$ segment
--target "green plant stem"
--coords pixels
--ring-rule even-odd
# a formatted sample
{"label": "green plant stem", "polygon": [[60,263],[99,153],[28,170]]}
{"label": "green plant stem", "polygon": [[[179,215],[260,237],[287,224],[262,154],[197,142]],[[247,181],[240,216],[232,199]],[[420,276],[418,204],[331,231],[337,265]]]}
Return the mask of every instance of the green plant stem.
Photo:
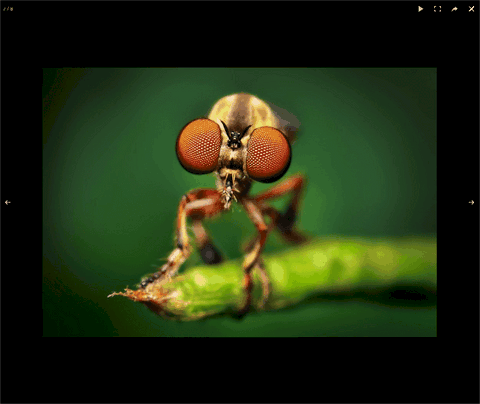
{"label": "green plant stem", "polygon": [[[313,295],[365,291],[369,292],[397,285],[406,285],[436,293],[436,238],[418,237],[412,238],[372,239],[331,237],[317,240],[300,247],[290,247],[283,252],[264,256],[265,267],[271,283],[271,291],[267,304],[262,310],[274,310],[298,303]],[[242,304],[244,297],[242,286],[243,274],[241,260],[232,260],[216,266],[201,266],[190,268],[170,281],[153,286],[149,298],[128,289],[123,293],[116,293],[144,303],[154,311],[178,320],[193,320],[211,316],[236,312]],[[255,286],[253,292],[252,311],[261,310],[262,290],[259,276],[254,272]],[[156,299],[151,297],[157,292]]]}

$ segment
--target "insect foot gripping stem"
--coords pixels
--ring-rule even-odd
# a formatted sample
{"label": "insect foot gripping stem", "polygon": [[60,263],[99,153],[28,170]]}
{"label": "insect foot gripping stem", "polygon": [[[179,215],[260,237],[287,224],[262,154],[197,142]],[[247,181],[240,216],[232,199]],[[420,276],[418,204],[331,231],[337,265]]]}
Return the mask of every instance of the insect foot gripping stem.
{"label": "insect foot gripping stem", "polygon": [[140,288],[136,290],[125,288],[125,292],[114,292],[107,296],[110,297],[117,295],[124,296],[128,298],[133,301],[140,302],[144,303],[147,307],[156,313],[163,316],[168,317],[171,315],[164,310],[164,306],[167,301],[175,297],[175,293],[169,293],[162,288],[160,284],[155,284],[151,283],[145,288]]}
{"label": "insect foot gripping stem", "polygon": [[133,301],[145,304],[150,310],[163,317],[168,318],[177,318],[189,303],[182,300],[183,296],[182,290],[178,288],[178,282],[183,280],[183,276],[177,276],[173,279],[168,276],[155,276],[158,272],[152,276],[143,279],[137,290],[126,288],[124,292],[114,292],[106,297],[111,297],[117,295],[126,297]]}
{"label": "insect foot gripping stem", "polygon": [[[158,314],[165,316],[171,316],[173,312],[165,310],[165,304],[171,299],[178,296],[175,290],[167,290],[164,285],[169,284],[181,265],[187,258],[191,251],[189,246],[179,244],[170,255],[166,263],[156,272],[152,275],[142,279],[137,290],[125,288],[125,292],[114,292],[107,297],[118,295],[124,296],[134,301],[141,302],[145,304],[148,308]],[[182,305],[182,301],[178,301],[178,305]]]}

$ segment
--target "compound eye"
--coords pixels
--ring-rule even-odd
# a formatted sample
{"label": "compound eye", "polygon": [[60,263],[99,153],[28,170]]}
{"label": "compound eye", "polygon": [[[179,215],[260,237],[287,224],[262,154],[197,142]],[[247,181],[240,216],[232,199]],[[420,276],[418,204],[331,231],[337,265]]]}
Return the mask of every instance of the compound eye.
{"label": "compound eye", "polygon": [[222,141],[220,128],[217,123],[209,119],[201,118],[190,122],[182,129],[177,139],[176,146],[176,154],[181,165],[188,171],[195,174],[205,174],[214,171],[217,165]]}
{"label": "compound eye", "polygon": [[289,167],[291,159],[291,152],[290,145],[288,141],[281,131],[272,127],[264,127],[256,128],[252,133],[248,143],[247,150],[246,166],[247,174],[253,179],[257,181],[266,183],[273,182],[282,177]]}

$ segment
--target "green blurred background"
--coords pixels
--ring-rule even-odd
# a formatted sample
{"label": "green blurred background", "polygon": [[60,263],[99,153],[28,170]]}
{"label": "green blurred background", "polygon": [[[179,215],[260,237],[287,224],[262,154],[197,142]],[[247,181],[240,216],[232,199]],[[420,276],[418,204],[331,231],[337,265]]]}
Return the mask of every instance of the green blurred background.
{"label": "green blurred background", "polygon": [[[189,190],[199,187],[214,187],[214,175],[196,176],[183,170],[176,158],[174,146],[178,132],[188,121],[207,114],[214,102],[223,96],[238,92],[248,92],[295,114],[302,124],[287,176],[300,171],[307,176],[308,182],[298,227],[318,237],[335,235],[374,238],[421,235],[436,237],[436,69],[417,68],[307,69],[195,69],[191,68],[131,69],[43,69],[43,311],[45,336],[373,336],[436,336],[436,307],[413,307],[391,306],[360,301],[311,302],[290,310],[253,314],[239,322],[227,317],[190,323],[168,322],[156,316],[143,306],[120,297],[107,299],[108,294],[136,284],[144,274],[152,272],[173,249],[175,215],[181,196]],[[255,229],[236,204],[233,211],[205,224],[217,244],[228,258],[241,257],[240,245]],[[266,254],[281,251],[285,244],[275,234],[267,241]],[[184,269],[201,262],[196,253],[184,264]],[[253,193],[265,189],[269,185],[255,184]],[[284,200],[274,204],[278,207],[286,205]]]}

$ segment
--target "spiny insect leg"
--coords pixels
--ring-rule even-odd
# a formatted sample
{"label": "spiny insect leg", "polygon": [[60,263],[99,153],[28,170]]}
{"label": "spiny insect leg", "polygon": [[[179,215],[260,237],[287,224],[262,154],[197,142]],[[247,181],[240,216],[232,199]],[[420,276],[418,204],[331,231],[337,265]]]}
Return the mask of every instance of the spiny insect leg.
{"label": "spiny insect leg", "polygon": [[176,274],[180,267],[190,255],[192,250],[189,241],[186,222],[188,216],[200,221],[203,217],[212,216],[221,211],[222,207],[218,192],[210,189],[199,189],[190,192],[182,197],[179,205],[177,217],[177,246],[169,256],[166,263],[156,272],[150,277],[142,281],[140,285],[144,289],[148,284],[160,279],[169,279]]}
{"label": "spiny insect leg", "polygon": [[276,224],[279,231],[284,239],[291,243],[299,244],[307,240],[306,236],[296,230],[293,229],[299,210],[301,193],[305,186],[305,179],[300,174],[295,176],[291,177],[277,185],[254,197],[255,201],[260,202],[270,199],[277,198],[289,193],[293,193],[293,196],[285,212],[278,217]]}
{"label": "spiny insect leg", "polygon": [[[268,233],[276,227],[277,221],[281,214],[274,208],[270,206],[261,204],[260,207],[262,214],[269,216],[271,220],[268,226]],[[256,234],[252,239],[243,245],[243,250],[246,252],[250,252],[256,243],[260,235]]]}
{"label": "spiny insect leg", "polygon": [[237,315],[241,318],[248,312],[251,304],[252,298],[253,281],[251,271],[258,260],[265,244],[268,232],[268,228],[263,218],[261,210],[257,203],[253,200],[247,199],[243,199],[242,203],[249,217],[256,227],[259,234],[254,246],[246,256],[243,264],[244,276],[243,285],[245,296],[245,300]]}

